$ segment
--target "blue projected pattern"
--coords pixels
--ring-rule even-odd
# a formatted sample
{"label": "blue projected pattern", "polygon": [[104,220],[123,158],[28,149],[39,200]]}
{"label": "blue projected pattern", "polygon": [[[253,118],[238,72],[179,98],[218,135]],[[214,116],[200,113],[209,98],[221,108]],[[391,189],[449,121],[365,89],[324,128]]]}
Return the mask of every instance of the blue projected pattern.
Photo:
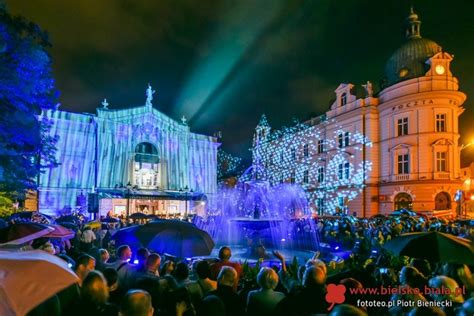
{"label": "blue projected pattern", "polygon": [[125,186],[129,183],[134,184],[134,172],[136,172],[135,151],[137,145],[144,142],[152,144],[157,149],[159,160],[157,171],[159,180],[155,190],[178,190],[186,187],[190,190],[212,196],[217,190],[217,150],[219,143],[212,137],[191,133],[188,125],[173,120],[151,107],[142,106],[120,110],[110,110],[106,108],[100,108],[97,115],[72,113],[61,111],[47,112],[54,122],[50,134],[59,136],[57,156],[60,167],[45,171],[40,180],[40,210],[48,214],[54,214],[76,208],[76,198],[83,190],[85,194],[96,189],[111,189]]}
{"label": "blue projected pattern", "polygon": [[372,170],[372,162],[363,159],[365,149],[372,147],[372,142],[357,130],[343,128],[332,119],[328,120],[323,116],[312,122],[298,123],[291,127],[272,131],[265,116],[262,116],[254,136],[253,149],[253,160],[264,166],[268,179],[272,185],[280,183],[299,183],[305,190],[309,201],[315,205],[320,213],[327,212],[332,213],[338,208],[342,209],[346,208],[349,201],[356,199],[362,190]]}

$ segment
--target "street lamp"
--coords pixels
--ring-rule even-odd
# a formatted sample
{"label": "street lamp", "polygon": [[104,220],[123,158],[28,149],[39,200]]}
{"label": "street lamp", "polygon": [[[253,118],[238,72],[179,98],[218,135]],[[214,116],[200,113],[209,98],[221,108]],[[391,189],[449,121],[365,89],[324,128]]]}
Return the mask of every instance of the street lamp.
{"label": "street lamp", "polygon": [[132,186],[130,182],[128,182],[126,186],[127,196],[127,214],[126,212],[127,222],[130,215],[130,208],[131,204],[130,203],[130,198],[131,194]]}
{"label": "street lamp", "polygon": [[474,145],[474,140],[472,140],[472,141],[466,144],[462,144],[460,147],[459,151],[461,152],[465,149],[473,145]]}

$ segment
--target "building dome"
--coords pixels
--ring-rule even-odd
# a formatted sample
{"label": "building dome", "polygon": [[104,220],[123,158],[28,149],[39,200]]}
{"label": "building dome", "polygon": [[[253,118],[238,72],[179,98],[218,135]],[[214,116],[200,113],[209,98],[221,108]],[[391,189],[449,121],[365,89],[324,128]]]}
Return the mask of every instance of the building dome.
{"label": "building dome", "polygon": [[422,76],[424,76],[429,69],[429,65],[426,64],[426,61],[437,53],[441,51],[442,48],[434,41],[421,37],[420,32],[420,25],[421,23],[418,19],[418,15],[415,14],[412,9],[407,19],[408,23],[406,33],[407,40],[400,48],[395,51],[388,61],[385,68],[385,76],[384,85],[389,86],[398,82]]}

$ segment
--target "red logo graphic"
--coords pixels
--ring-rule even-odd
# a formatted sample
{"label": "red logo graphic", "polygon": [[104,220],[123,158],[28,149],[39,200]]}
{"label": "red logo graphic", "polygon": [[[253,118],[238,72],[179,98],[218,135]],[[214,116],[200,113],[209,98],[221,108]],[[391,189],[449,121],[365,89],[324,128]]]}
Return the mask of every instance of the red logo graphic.
{"label": "red logo graphic", "polygon": [[338,285],[334,284],[329,284],[327,287],[327,293],[325,297],[326,301],[332,305],[328,308],[328,311],[331,311],[335,304],[339,304],[344,303],[345,299],[344,295],[346,291],[346,287],[342,284]]}

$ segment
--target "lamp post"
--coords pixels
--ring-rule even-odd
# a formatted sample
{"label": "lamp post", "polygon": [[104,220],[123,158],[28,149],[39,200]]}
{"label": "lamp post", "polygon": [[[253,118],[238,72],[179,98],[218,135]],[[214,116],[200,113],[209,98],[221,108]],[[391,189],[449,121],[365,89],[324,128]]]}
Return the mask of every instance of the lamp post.
{"label": "lamp post", "polygon": [[466,149],[471,146],[474,145],[474,140],[472,140],[472,141],[466,144],[462,144],[460,147],[459,151],[460,153],[465,149]]}
{"label": "lamp post", "polygon": [[126,216],[127,222],[130,215],[130,199],[132,186],[130,182],[128,182],[126,187],[127,193],[127,209]]}

